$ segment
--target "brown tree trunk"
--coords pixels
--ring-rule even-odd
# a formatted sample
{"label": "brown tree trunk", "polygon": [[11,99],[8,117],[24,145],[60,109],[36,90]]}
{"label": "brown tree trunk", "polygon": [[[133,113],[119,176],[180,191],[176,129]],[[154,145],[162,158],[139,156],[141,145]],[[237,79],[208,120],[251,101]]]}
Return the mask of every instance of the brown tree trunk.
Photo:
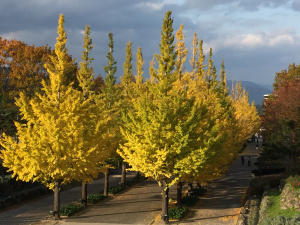
{"label": "brown tree trunk", "polygon": [[121,187],[124,188],[125,188],[126,173],[126,164],[124,161],[122,164],[122,172],[121,183]]}
{"label": "brown tree trunk", "polygon": [[102,195],[107,196],[108,196],[109,182],[109,170],[103,174],[105,174],[104,190],[104,194]]}
{"label": "brown tree trunk", "polygon": [[193,183],[188,183],[188,189],[189,191],[193,190]]}
{"label": "brown tree trunk", "polygon": [[83,206],[87,206],[87,182],[83,181],[82,182],[82,190],[81,203]]}
{"label": "brown tree trunk", "polygon": [[181,200],[182,196],[182,182],[180,181],[177,186],[177,206],[178,208],[182,208]]}
{"label": "brown tree trunk", "polygon": [[61,181],[58,181],[54,182],[54,202],[53,213],[53,217],[56,219],[60,219],[60,213],[59,215],[60,205],[60,185]]}
{"label": "brown tree trunk", "polygon": [[136,177],[138,183],[139,181],[139,171],[136,171]]}
{"label": "brown tree trunk", "polygon": [[167,223],[169,222],[168,213],[168,209],[169,197],[168,199],[169,188],[166,187],[167,178],[164,178],[162,181],[162,186],[161,184],[162,192],[162,220],[166,222]]}

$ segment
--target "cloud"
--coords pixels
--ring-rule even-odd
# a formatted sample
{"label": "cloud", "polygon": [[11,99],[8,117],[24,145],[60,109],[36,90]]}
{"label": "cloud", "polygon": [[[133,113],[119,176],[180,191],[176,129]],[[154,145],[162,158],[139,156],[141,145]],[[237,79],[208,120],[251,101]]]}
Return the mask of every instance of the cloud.
{"label": "cloud", "polygon": [[275,8],[283,6],[288,6],[291,1],[289,0],[250,0],[252,1],[246,0],[212,0],[206,1],[208,0],[185,0],[184,8],[189,9],[196,9],[200,11],[205,12],[206,10],[210,10],[222,7],[224,7],[232,11],[232,10],[237,9],[241,9],[245,11],[258,11],[261,7],[270,8]]}
{"label": "cloud", "polygon": [[226,37],[219,37],[218,39],[214,39],[205,44],[207,53],[207,47],[209,46],[213,47],[214,51],[217,51],[222,48],[231,48],[249,51],[255,50],[255,49],[264,47],[265,48],[274,48],[282,46],[300,46],[300,35],[295,32],[296,31],[283,29],[284,30],[276,30],[268,32],[262,32],[246,34],[233,34]]}
{"label": "cloud", "polygon": [[295,11],[300,11],[300,1],[298,0],[294,0],[291,5],[292,9],[297,10]]}
{"label": "cloud", "polygon": [[274,70],[279,71],[289,64],[300,59],[296,50],[299,46],[299,36],[296,31],[296,23],[297,19],[290,7],[296,10],[300,10],[300,1],[268,0],[172,0],[128,0],[124,1],[116,0],[103,1],[95,0],[84,1],[80,0],[29,0],[25,1],[12,0],[3,1],[0,10],[0,21],[6,21],[0,24],[0,35],[4,38],[14,38],[36,46],[49,44],[53,50],[57,35],[56,31],[59,13],[65,14],[65,27],[68,37],[67,47],[71,55],[79,61],[82,53],[83,36],[82,32],[86,24],[91,25],[91,31],[94,47],[90,55],[95,59],[92,64],[96,75],[100,73],[104,76],[103,65],[107,63],[106,54],[108,50],[108,33],[112,32],[114,36],[114,56],[118,65],[117,76],[122,76],[122,65],[125,59],[125,44],[130,39],[133,43],[133,66],[135,59],[137,47],[141,46],[145,62],[144,67],[145,77],[148,77],[148,67],[154,53],[159,53],[159,46],[161,35],[161,29],[164,13],[168,10],[172,10],[174,32],[178,29],[180,24],[184,24],[185,44],[190,52],[193,35],[197,31],[198,38],[204,40],[204,51],[207,56],[210,46],[213,50],[215,65],[219,66],[224,56],[229,76],[242,76],[252,74],[254,79],[262,77],[260,73],[270,74],[263,78],[273,82]]}

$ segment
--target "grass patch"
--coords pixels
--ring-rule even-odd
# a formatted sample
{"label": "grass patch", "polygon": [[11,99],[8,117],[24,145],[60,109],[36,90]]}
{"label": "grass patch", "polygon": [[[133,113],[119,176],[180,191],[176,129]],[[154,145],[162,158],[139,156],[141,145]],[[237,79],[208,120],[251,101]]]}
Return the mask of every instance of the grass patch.
{"label": "grass patch", "polygon": [[293,209],[288,209],[284,210],[280,209],[280,193],[276,190],[270,189],[267,194],[269,197],[269,202],[266,213],[266,217],[276,217],[280,216],[285,217],[289,217],[289,218],[293,217],[298,214],[300,214],[300,212],[297,211]]}

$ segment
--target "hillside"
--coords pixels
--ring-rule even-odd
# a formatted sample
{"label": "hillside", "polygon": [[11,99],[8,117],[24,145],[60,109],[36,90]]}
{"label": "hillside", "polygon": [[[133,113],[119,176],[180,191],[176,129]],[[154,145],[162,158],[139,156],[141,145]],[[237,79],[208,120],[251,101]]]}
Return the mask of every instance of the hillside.
{"label": "hillside", "polygon": [[[257,105],[261,105],[265,94],[271,94],[272,92],[272,85],[266,85],[258,84],[253,82],[247,81],[241,81],[243,87],[248,91],[249,95],[249,102],[252,103],[253,99],[256,106]],[[231,83],[232,82],[228,81],[229,91],[231,91]]]}

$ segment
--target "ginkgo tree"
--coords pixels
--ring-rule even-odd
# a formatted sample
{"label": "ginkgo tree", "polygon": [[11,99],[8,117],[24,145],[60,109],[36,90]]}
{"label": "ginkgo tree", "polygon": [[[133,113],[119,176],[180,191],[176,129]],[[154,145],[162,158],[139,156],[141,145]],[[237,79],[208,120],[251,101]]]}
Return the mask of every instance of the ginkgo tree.
{"label": "ginkgo tree", "polygon": [[54,190],[54,213],[55,218],[59,218],[60,201],[60,185],[75,180],[92,181],[98,174],[97,166],[106,156],[104,145],[108,136],[106,123],[109,118],[99,118],[100,113],[97,104],[91,104],[89,99],[85,100],[84,95],[81,91],[73,89],[71,84],[67,86],[63,85],[65,79],[65,74],[69,68],[73,68],[73,62],[68,60],[66,44],[67,39],[64,27],[64,16],[60,14],[59,21],[57,42],[55,46],[55,56],[51,57],[52,64],[44,64],[50,76],[50,82],[48,85],[43,79],[42,83],[45,94],[36,94],[36,98],[30,99],[24,94],[20,93],[20,98],[16,100],[16,105],[20,107],[20,111],[24,120],[28,121],[25,125],[15,122],[17,129],[17,134],[20,141],[17,142],[5,134],[3,134],[3,138],[0,143],[6,149],[1,151],[0,157],[3,161],[3,165],[9,168],[18,179],[25,181],[37,181],[42,183]]}
{"label": "ginkgo tree", "polygon": [[120,122],[120,115],[119,111],[120,107],[120,91],[121,93],[120,86],[116,86],[116,79],[115,74],[117,70],[117,63],[115,60],[113,55],[114,49],[113,33],[109,33],[109,42],[108,44],[109,50],[107,53],[106,57],[108,60],[108,64],[103,66],[106,76],[104,82],[105,84],[101,90],[102,93],[98,95],[98,101],[104,101],[105,116],[110,119],[108,125],[108,129],[107,131],[109,135],[109,139],[107,139],[106,149],[106,153],[111,157],[102,164],[102,168],[105,175],[104,190],[104,195],[107,196],[109,187],[109,168],[114,167],[110,163],[110,161],[115,159],[119,156],[117,155],[116,150],[122,137],[119,130]]}
{"label": "ginkgo tree", "polygon": [[[133,106],[133,110],[123,114],[124,127],[120,128],[127,142],[121,145],[118,152],[123,158],[127,162],[132,166],[132,170],[140,171],[147,176],[152,177],[157,180],[162,189],[162,219],[168,222],[168,192],[171,185],[176,183],[181,176],[192,171],[195,166],[197,169],[199,164],[204,163],[206,158],[209,153],[207,144],[203,147],[200,140],[196,138],[198,126],[206,111],[204,106],[195,102],[194,95],[190,99],[183,88],[175,88],[174,83],[178,78],[178,73],[174,72],[175,61],[176,57],[172,24],[171,11],[166,12],[162,27],[160,49],[160,55],[156,54],[155,57],[158,62],[158,70],[151,66],[150,69],[151,81],[146,82],[147,91],[140,94],[139,98],[132,100]],[[175,174],[175,179],[170,178]]]}

